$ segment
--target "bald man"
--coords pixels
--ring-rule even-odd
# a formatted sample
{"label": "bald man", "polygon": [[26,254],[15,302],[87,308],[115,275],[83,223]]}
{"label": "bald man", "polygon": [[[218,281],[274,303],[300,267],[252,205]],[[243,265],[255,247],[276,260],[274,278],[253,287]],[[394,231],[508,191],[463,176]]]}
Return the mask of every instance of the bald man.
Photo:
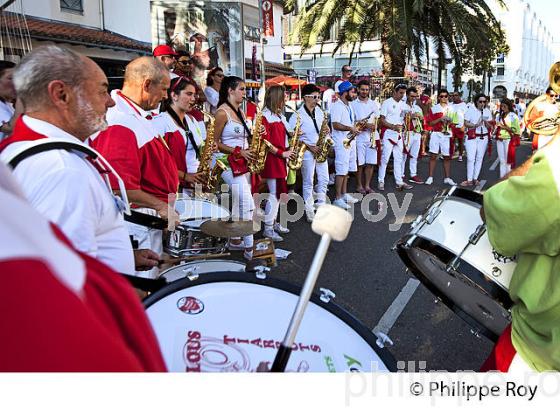
{"label": "bald man", "polygon": [[[168,201],[171,194],[176,194],[178,187],[178,172],[173,158],[163,138],[159,136],[151,121],[161,101],[166,97],[170,83],[169,70],[159,61],[150,57],[141,57],[129,63],[126,68],[123,89],[114,91],[110,94],[116,105],[109,109],[107,114],[108,128],[97,135],[91,136],[91,145],[99,151],[122,177],[128,197],[133,207],[138,211],[167,219],[171,216],[178,217],[173,210],[168,211]],[[139,225],[127,223],[129,232],[139,244],[139,247],[151,249],[158,254],[162,254],[162,231],[149,228]],[[137,275],[152,278],[157,275],[157,268],[147,272],[137,272]],[[118,189],[113,179],[114,188]]]}
{"label": "bald man", "polygon": [[[0,142],[0,159],[14,167],[14,175],[19,182],[29,202],[45,217],[59,226],[77,249],[104,262],[120,273],[134,275],[135,267],[131,244],[122,214],[122,198],[113,197],[112,191],[98,170],[106,164],[101,156],[94,164],[94,158],[99,156],[83,142],[93,133],[107,127],[105,113],[114,103],[107,92],[108,82],[104,73],[92,60],[62,47],[50,45],[36,49],[21,61],[14,73],[14,81],[18,96],[25,108],[24,115],[18,118],[12,136]],[[140,265],[150,268],[158,264],[158,256],[150,252],[137,251],[136,256],[136,268]],[[57,142],[57,147],[45,149],[51,142]],[[19,163],[13,162],[19,156]]]}

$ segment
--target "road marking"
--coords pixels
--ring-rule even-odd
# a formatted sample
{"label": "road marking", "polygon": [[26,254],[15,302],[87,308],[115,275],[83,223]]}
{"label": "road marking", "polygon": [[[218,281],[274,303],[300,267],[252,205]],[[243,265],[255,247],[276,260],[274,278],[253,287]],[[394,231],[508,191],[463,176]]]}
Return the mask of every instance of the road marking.
{"label": "road marking", "polygon": [[499,164],[499,159],[498,157],[490,167],[489,169],[490,171],[494,171],[497,167]]}
{"label": "road marking", "polygon": [[487,180],[481,180],[474,191],[477,192],[481,192],[482,189],[487,182]]}
{"label": "road marking", "polygon": [[372,332],[376,334],[380,332],[387,335],[409,302],[420,283],[417,279],[410,278],[406,284],[383,315],[377,325],[374,328]]}

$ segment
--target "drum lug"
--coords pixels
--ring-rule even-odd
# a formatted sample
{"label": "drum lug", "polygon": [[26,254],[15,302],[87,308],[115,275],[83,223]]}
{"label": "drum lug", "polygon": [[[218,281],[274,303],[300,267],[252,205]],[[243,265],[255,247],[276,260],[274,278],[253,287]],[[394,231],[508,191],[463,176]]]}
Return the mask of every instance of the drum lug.
{"label": "drum lug", "polygon": [[475,336],[476,338],[481,339],[481,337],[480,330],[478,329],[470,329],[471,334]]}
{"label": "drum lug", "polygon": [[329,303],[330,301],[336,297],[335,293],[328,289],[324,288],[320,288],[320,300],[325,303]]}
{"label": "drum lug", "polygon": [[394,343],[390,337],[386,334],[382,332],[374,332],[374,333],[377,337],[376,343],[379,348],[384,348],[388,345],[392,346],[395,344]]}
{"label": "drum lug", "polygon": [[199,278],[199,274],[195,271],[197,271],[197,267],[196,266],[194,267],[190,267],[182,271],[185,273],[185,277],[189,279],[190,281],[194,281],[198,279]]}
{"label": "drum lug", "polygon": [[434,220],[438,217],[441,212],[440,206],[436,208],[432,208],[428,213],[425,218],[426,223],[428,224],[432,224]]}
{"label": "drum lug", "polygon": [[267,278],[267,273],[270,272],[270,268],[265,266],[259,266],[255,268],[254,272],[257,279],[264,280]]}

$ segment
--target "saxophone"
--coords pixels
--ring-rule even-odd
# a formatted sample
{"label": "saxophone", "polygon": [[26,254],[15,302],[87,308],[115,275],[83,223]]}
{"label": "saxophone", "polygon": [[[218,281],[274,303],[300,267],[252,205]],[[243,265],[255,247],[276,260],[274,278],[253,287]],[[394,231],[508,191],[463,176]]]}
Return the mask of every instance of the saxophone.
{"label": "saxophone", "polygon": [[294,160],[288,158],[287,165],[291,170],[297,170],[301,168],[303,161],[304,154],[307,148],[306,144],[300,140],[299,135],[300,130],[301,126],[301,118],[299,112],[296,111],[296,122],[293,133],[293,136],[290,142],[289,150],[293,151],[296,155]]}
{"label": "saxophone", "polygon": [[321,163],[326,162],[327,158],[330,148],[334,145],[334,141],[330,136],[329,119],[327,113],[323,110],[324,117],[321,126],[318,139],[316,145],[318,149],[317,153],[315,156],[316,162]]}
{"label": "saxophone", "polygon": [[254,159],[247,162],[248,169],[252,173],[257,174],[261,173],[264,168],[268,152],[272,146],[264,137],[266,133],[265,127],[262,123],[262,119],[263,115],[261,110],[258,110],[255,119],[252,135],[251,143],[249,149]]}
{"label": "saxophone", "polygon": [[361,132],[365,130],[369,118],[373,112],[361,120],[360,120],[355,123],[356,132],[352,133],[349,134],[349,136],[343,139],[343,145],[345,149],[349,149],[351,145],[351,143]]}
{"label": "saxophone", "polygon": [[217,161],[213,168],[212,163],[215,141],[215,135],[214,131],[215,125],[215,118],[209,113],[205,111],[201,111],[208,120],[207,134],[203,150],[200,156],[200,161],[197,172],[202,174],[206,182],[203,186],[203,190],[207,192],[213,192],[217,189],[217,185],[220,180],[222,174],[227,168],[222,162]]}

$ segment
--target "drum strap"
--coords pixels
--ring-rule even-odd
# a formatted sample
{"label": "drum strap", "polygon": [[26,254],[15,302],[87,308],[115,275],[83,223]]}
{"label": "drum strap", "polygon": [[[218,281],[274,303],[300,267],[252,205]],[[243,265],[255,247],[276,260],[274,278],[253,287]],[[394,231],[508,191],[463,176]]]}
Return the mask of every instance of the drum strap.
{"label": "drum strap", "polygon": [[[38,145],[34,145],[14,156],[7,164],[13,169],[14,169],[24,160],[34,155],[44,152],[55,150],[77,151],[86,155],[88,160],[95,160],[99,157],[96,151],[83,145],[65,141],[49,141]],[[131,214],[124,213],[124,219],[129,222],[150,228],[163,230],[166,226],[166,222],[161,218],[131,210]]]}

